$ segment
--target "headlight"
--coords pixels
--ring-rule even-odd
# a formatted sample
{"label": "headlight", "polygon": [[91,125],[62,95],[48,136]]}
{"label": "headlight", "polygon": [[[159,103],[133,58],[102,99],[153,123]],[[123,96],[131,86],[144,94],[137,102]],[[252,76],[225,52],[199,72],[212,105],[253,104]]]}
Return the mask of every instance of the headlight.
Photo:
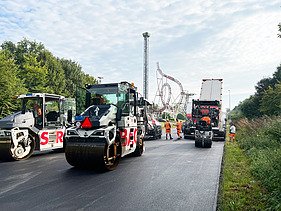
{"label": "headlight", "polygon": [[95,131],[94,130],[93,135],[100,136],[104,136],[104,131]]}
{"label": "headlight", "polygon": [[7,131],[5,131],[5,136],[11,136],[11,132]]}

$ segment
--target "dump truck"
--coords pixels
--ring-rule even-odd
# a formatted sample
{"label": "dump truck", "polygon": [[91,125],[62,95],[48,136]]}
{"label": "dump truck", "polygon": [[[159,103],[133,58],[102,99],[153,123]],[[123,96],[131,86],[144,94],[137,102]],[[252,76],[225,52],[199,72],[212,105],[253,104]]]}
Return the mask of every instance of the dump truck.
{"label": "dump truck", "polygon": [[1,119],[0,122],[0,160],[8,161],[23,160],[28,158],[32,155],[34,151],[59,150],[63,150],[64,144],[64,138],[66,126],[68,124],[74,119],[74,115],[75,110],[70,109],[74,109],[75,99],[67,99],[63,96],[45,93],[29,93],[27,94],[18,95],[18,100],[20,100],[22,105],[21,110]]}
{"label": "dump truck", "polygon": [[185,125],[183,129],[185,139],[186,138],[196,138],[196,124],[200,121],[202,117],[206,116],[210,117],[211,121],[212,140],[225,140],[225,134],[226,136],[225,127],[225,121],[223,117],[223,114],[221,110],[222,102],[222,85],[223,79],[203,79],[201,88],[200,97],[199,99],[192,99],[192,118],[190,123]]}
{"label": "dump truck", "polygon": [[96,169],[104,171],[114,170],[118,165],[120,158],[130,154],[137,156],[141,156],[145,149],[144,145],[145,123],[145,106],[144,99],[138,96],[137,89],[134,85],[127,82],[122,82],[118,83],[87,85],[85,89],[85,111],[75,118],[75,126],[71,127],[66,130],[66,141],[65,156],[68,163],[74,167]]}

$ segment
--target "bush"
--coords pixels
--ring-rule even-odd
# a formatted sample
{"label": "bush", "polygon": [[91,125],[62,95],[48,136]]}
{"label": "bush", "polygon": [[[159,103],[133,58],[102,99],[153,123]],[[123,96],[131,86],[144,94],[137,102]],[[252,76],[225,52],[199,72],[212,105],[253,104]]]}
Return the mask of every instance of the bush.
{"label": "bush", "polygon": [[255,150],[251,157],[252,162],[251,163],[251,172],[252,170],[254,176],[261,181],[264,186],[271,194],[270,202],[271,206],[271,209],[278,210],[280,210],[281,206],[281,171],[281,149],[266,149],[264,150]]}
{"label": "bush", "polygon": [[259,119],[251,120],[243,119],[237,122],[237,136],[239,145],[245,152],[249,157],[251,161],[250,164],[250,168],[252,173],[257,179],[261,181],[262,185],[269,191],[271,196],[268,200],[268,204],[270,204],[269,209],[277,210],[281,209],[281,117],[268,118],[270,117],[264,117]]}

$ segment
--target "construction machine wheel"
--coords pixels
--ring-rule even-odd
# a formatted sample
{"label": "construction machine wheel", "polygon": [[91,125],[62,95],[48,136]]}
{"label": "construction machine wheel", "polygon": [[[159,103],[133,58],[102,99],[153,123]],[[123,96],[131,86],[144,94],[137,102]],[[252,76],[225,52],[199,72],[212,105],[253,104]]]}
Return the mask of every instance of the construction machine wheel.
{"label": "construction machine wheel", "polygon": [[202,140],[201,143],[201,147],[206,148],[211,148],[212,144],[212,141],[208,140]]}
{"label": "construction machine wheel", "polygon": [[212,142],[208,143],[204,143],[204,147],[207,148],[211,148],[212,144]]}
{"label": "construction machine wheel", "polygon": [[102,170],[109,171],[116,169],[117,165],[118,166],[121,156],[122,151],[121,147],[121,143],[119,141],[117,142],[116,142],[111,145],[110,146],[106,145],[104,153],[104,161],[100,169]]}
{"label": "construction machine wheel", "polygon": [[198,140],[195,140],[195,147],[200,148],[198,147],[202,147],[202,142]]}
{"label": "construction machine wheel", "polygon": [[137,142],[137,145],[135,151],[133,153],[134,156],[141,156],[143,154],[144,150],[144,145],[143,138],[139,138],[141,139]]}
{"label": "construction machine wheel", "polygon": [[33,154],[35,147],[35,142],[34,138],[30,135],[28,136],[28,140],[26,140],[26,143],[19,143],[18,146],[14,146],[11,140],[7,140],[6,143],[1,143],[0,146],[0,160],[7,161],[17,161],[24,160],[28,158]]}
{"label": "construction machine wheel", "polygon": [[121,156],[121,142],[116,142],[108,146],[108,144],[101,142],[94,143],[84,142],[67,142],[65,150],[65,156],[68,163],[73,166],[79,168],[86,168],[95,169],[103,171],[110,171],[115,169],[119,163]]}

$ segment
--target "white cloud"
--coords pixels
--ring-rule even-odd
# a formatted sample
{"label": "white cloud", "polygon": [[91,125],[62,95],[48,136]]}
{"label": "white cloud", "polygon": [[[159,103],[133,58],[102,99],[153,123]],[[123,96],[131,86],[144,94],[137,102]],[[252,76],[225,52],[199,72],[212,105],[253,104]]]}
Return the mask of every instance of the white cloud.
{"label": "white cloud", "polygon": [[200,88],[202,77],[224,78],[224,84],[225,90],[231,89],[231,92],[237,96],[232,103],[236,104],[245,98],[247,94],[253,93],[255,83],[263,77],[271,75],[279,64],[281,56],[280,49],[281,40],[276,37],[278,32],[277,25],[281,19],[279,2],[275,0],[269,1],[251,0],[247,1],[239,0],[217,2],[209,0],[191,1],[177,0],[155,1],[143,1],[139,0],[129,1],[94,1],[90,0],[70,1],[59,1],[53,0],[39,1],[35,4],[33,0],[19,1],[0,1],[0,42],[7,40],[17,42],[24,37],[41,42],[56,56],[73,59],[82,65],[84,71],[95,76],[104,76],[103,82],[124,81],[124,80],[133,81],[142,91],[143,60],[143,42],[142,33],[148,30],[151,34],[150,41],[150,100],[154,99],[156,87],[156,62],[159,61],[163,69],[169,74],[182,81],[183,87],[191,92],[198,93]]}

